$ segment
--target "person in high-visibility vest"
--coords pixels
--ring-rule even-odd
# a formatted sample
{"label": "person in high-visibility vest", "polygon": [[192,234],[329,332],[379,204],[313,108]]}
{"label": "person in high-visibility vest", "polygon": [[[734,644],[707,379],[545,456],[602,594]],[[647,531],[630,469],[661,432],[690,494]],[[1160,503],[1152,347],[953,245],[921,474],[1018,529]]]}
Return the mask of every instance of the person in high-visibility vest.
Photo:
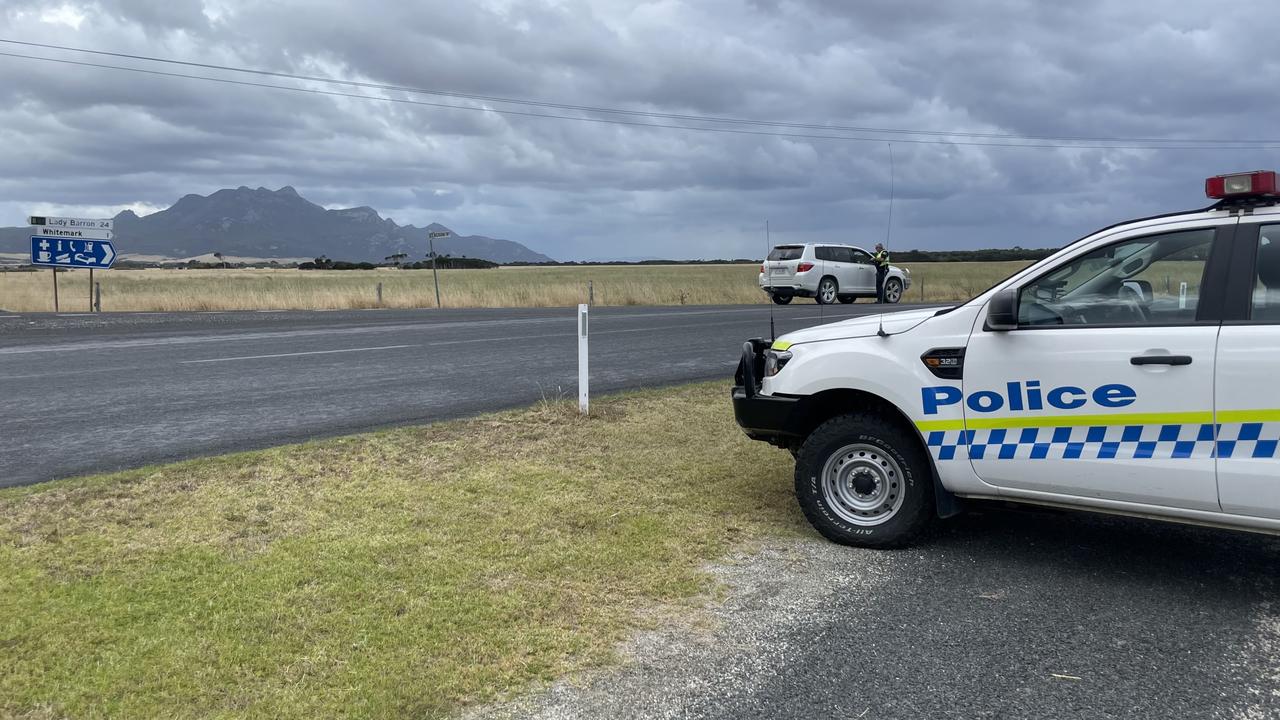
{"label": "person in high-visibility vest", "polygon": [[872,258],[876,268],[876,295],[878,303],[885,303],[884,290],[885,280],[888,272],[890,263],[889,258],[889,253],[884,247],[882,243],[877,243],[875,247],[875,252]]}

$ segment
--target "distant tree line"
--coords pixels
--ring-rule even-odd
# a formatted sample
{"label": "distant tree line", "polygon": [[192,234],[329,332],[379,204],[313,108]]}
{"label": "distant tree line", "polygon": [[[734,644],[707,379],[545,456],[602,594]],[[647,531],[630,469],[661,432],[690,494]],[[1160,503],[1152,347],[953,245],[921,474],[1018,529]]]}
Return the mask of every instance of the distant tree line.
{"label": "distant tree line", "polygon": [[997,248],[974,250],[955,250],[935,251],[913,250],[897,251],[890,249],[891,261],[898,262],[981,262],[1026,261],[1040,260],[1056,252],[1059,248],[1041,249],[1028,249],[1015,246],[1014,248]]}
{"label": "distant tree line", "polygon": [[[331,259],[323,255],[311,261],[301,263],[296,266],[300,270],[368,270],[388,265],[365,262],[351,262]],[[439,255],[436,259],[436,268],[441,269],[486,269],[499,267],[498,263],[478,258],[454,257],[447,255]],[[432,264],[430,259],[406,263],[407,254],[398,253],[385,258],[386,262],[396,268],[413,270],[430,269]]]}

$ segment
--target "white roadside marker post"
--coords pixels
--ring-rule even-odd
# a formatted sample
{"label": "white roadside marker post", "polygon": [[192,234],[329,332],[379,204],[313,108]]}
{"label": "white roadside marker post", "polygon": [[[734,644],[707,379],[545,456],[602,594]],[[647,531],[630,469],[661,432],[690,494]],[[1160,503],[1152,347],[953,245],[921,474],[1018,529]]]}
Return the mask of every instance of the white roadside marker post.
{"label": "white roadside marker post", "polygon": [[588,366],[588,304],[578,304],[578,362],[579,374],[578,378],[579,400],[579,409],[581,414],[585,415],[589,413]]}

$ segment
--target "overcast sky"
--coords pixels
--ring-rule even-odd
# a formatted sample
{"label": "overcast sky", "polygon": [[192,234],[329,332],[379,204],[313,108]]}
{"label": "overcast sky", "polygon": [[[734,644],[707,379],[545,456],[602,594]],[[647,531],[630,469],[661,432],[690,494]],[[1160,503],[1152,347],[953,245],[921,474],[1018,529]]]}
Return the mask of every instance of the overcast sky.
{"label": "overcast sky", "polygon": [[[939,137],[717,124],[751,131],[870,137],[872,142],[719,133],[614,125],[321,96],[0,57],[0,225],[21,225],[32,211],[97,215],[162,210],[182,195],[238,186],[295,186],[304,197],[327,207],[369,205],[403,224],[440,222],[460,232],[513,239],[559,259],[663,257],[760,257],[768,218],[776,242],[827,240],[871,245],[885,235],[890,186],[889,139],[897,162],[892,248],[1058,246],[1097,227],[1137,215],[1201,206],[1204,177],[1229,171],[1278,167],[1277,150],[1046,149],[910,143]],[[271,0],[0,0],[0,38],[500,97],[633,110],[824,125],[1057,137],[1280,141],[1280,62],[1270,57],[1280,25],[1272,3],[1170,1],[1049,3],[1042,0],[669,0],[645,3],[616,0]],[[316,88],[326,86],[1,44],[0,51]],[[686,125],[703,123],[607,115],[330,86],[339,91],[469,106]],[[952,138],[972,142],[1011,142],[982,137]]]}

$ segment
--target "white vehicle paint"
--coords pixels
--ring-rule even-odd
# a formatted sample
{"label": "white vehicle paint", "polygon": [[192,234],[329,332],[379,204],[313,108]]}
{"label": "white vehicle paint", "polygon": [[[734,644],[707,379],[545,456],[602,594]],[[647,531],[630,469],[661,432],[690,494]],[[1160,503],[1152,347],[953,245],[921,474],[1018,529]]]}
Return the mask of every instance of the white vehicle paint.
{"label": "white vehicle paint", "polygon": [[[1089,235],[955,308],[901,312],[859,318],[795,332],[745,350],[734,395],[735,413],[748,435],[792,449],[797,455],[797,492],[807,515],[821,533],[841,543],[883,546],[904,543],[934,514],[953,514],[960,498],[1012,500],[1267,532],[1280,532],[1280,391],[1272,373],[1280,354],[1280,206],[1274,178],[1255,179],[1252,192],[1229,194],[1211,209],[1133,221]],[[913,505],[911,493],[933,496]]]}
{"label": "white vehicle paint", "polygon": [[[811,244],[776,245],[762,264],[758,279],[760,288],[779,304],[785,304],[795,297],[813,298],[821,304],[848,303],[860,298],[876,298],[876,269],[870,252],[855,246],[824,243]],[[909,270],[891,264],[886,277],[886,302],[897,303],[912,285]]]}

